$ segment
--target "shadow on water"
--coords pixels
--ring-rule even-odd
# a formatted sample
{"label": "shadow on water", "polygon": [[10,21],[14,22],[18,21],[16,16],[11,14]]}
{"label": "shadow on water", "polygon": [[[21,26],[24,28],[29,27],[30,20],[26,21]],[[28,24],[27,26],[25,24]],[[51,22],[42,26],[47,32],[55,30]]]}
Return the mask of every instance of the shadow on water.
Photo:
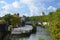
{"label": "shadow on water", "polygon": [[23,38],[28,37],[29,39],[30,35],[11,35],[11,38]]}

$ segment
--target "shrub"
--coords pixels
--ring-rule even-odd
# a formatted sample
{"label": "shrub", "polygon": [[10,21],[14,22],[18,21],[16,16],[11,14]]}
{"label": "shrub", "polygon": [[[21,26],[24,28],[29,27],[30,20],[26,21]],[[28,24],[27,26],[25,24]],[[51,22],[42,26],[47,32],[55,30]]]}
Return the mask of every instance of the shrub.
{"label": "shrub", "polygon": [[40,37],[39,40],[44,40],[44,38],[42,37]]}
{"label": "shrub", "polygon": [[33,23],[32,26],[33,28],[36,27],[36,24]]}

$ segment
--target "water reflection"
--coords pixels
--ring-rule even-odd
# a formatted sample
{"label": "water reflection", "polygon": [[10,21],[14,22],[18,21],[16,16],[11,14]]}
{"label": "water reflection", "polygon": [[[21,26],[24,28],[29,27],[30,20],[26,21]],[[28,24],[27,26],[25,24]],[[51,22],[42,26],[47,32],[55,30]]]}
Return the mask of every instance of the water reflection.
{"label": "water reflection", "polygon": [[52,40],[50,36],[47,36],[48,32],[46,29],[39,27],[37,27],[37,31],[36,34],[31,34],[30,37],[22,37],[24,38],[18,37],[13,37],[12,40],[39,40],[40,37],[42,37],[46,40]]}

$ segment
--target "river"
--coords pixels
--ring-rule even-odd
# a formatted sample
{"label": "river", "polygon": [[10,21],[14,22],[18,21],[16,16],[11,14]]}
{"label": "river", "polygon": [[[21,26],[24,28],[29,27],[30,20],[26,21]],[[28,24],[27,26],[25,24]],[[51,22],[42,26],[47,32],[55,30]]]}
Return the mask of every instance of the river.
{"label": "river", "polygon": [[20,37],[11,38],[11,40],[39,40],[40,37],[42,37],[46,40],[52,40],[50,36],[48,35],[49,33],[47,32],[49,31],[39,26],[37,26],[37,30],[36,34],[32,34],[28,37],[18,38]]}

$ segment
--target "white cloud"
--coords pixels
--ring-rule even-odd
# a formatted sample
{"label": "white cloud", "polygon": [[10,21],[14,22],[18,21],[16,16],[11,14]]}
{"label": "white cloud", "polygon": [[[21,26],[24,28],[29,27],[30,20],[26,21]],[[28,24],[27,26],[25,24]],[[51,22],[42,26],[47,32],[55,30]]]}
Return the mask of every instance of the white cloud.
{"label": "white cloud", "polygon": [[57,9],[55,7],[51,6],[50,7],[49,5],[48,10],[52,10],[55,11]]}
{"label": "white cloud", "polygon": [[32,5],[29,7],[30,11],[30,16],[34,16],[33,15],[38,13],[39,11],[38,7],[37,7],[33,5]]}
{"label": "white cloud", "polygon": [[9,10],[10,9],[10,5],[8,4],[4,6],[1,8],[4,10]]}
{"label": "white cloud", "polygon": [[1,8],[5,10],[7,10],[5,11],[10,10],[14,8],[19,8],[19,3],[16,1],[10,4],[4,4],[6,5]]}
{"label": "white cloud", "polygon": [[8,13],[11,8],[9,7],[11,7],[9,3],[8,5],[8,3],[4,1],[0,1],[0,3],[4,4],[5,5],[0,8],[2,10],[0,12],[3,13]]}
{"label": "white cloud", "polygon": [[5,1],[0,1],[0,3],[7,4]]}
{"label": "white cloud", "polygon": [[4,15],[9,13],[9,11],[5,9],[1,9],[3,10],[0,10],[0,14],[1,12],[0,16],[4,16]]}
{"label": "white cloud", "polygon": [[20,0],[21,3],[30,4],[32,1],[33,0]]}
{"label": "white cloud", "polygon": [[28,16],[33,16],[35,13],[36,15],[39,10],[38,7],[35,6],[34,0],[20,0],[20,2],[25,4],[29,6],[28,7],[30,11],[30,15]]}
{"label": "white cloud", "polygon": [[15,8],[19,8],[19,3],[16,1],[12,3],[12,6]]}
{"label": "white cloud", "polygon": [[28,16],[28,14],[26,13],[23,14],[26,16]]}
{"label": "white cloud", "polygon": [[6,5],[2,7],[3,11],[3,12],[7,13],[11,13],[11,9],[12,10],[16,8],[19,8],[19,5],[17,1],[14,2],[10,4],[4,4]]}
{"label": "white cloud", "polygon": [[[19,8],[23,6],[20,5],[24,4],[24,6],[27,5],[29,10],[30,10],[30,15],[29,16],[31,16],[36,15],[45,10],[46,10],[44,3],[42,4],[42,2],[52,2],[54,0],[21,0],[19,1],[15,0],[13,3],[9,4],[8,5],[5,1],[1,1],[1,3],[6,3],[5,6],[1,7],[3,8],[5,12],[10,12],[10,10],[14,10],[14,8],[16,13],[16,10],[20,11],[17,9],[21,9]],[[49,5],[48,10],[56,10],[56,8],[52,6],[50,6]],[[27,12],[23,14],[27,15],[25,16],[28,16],[28,14]],[[38,3],[39,1],[41,4]],[[36,4],[37,4],[39,5],[37,6]],[[37,1],[38,2],[36,2],[36,1]],[[22,12],[23,12],[23,11],[22,10]]]}
{"label": "white cloud", "polygon": [[[45,6],[41,3],[40,7],[36,6],[37,3],[35,3],[37,1],[34,0],[20,0],[20,2],[25,4],[29,6],[28,7],[30,11],[30,16],[36,15],[40,15],[38,14],[40,13],[44,10],[46,10]],[[39,2],[43,1],[41,0],[36,0]],[[46,1],[46,0],[42,0],[44,1]]]}

